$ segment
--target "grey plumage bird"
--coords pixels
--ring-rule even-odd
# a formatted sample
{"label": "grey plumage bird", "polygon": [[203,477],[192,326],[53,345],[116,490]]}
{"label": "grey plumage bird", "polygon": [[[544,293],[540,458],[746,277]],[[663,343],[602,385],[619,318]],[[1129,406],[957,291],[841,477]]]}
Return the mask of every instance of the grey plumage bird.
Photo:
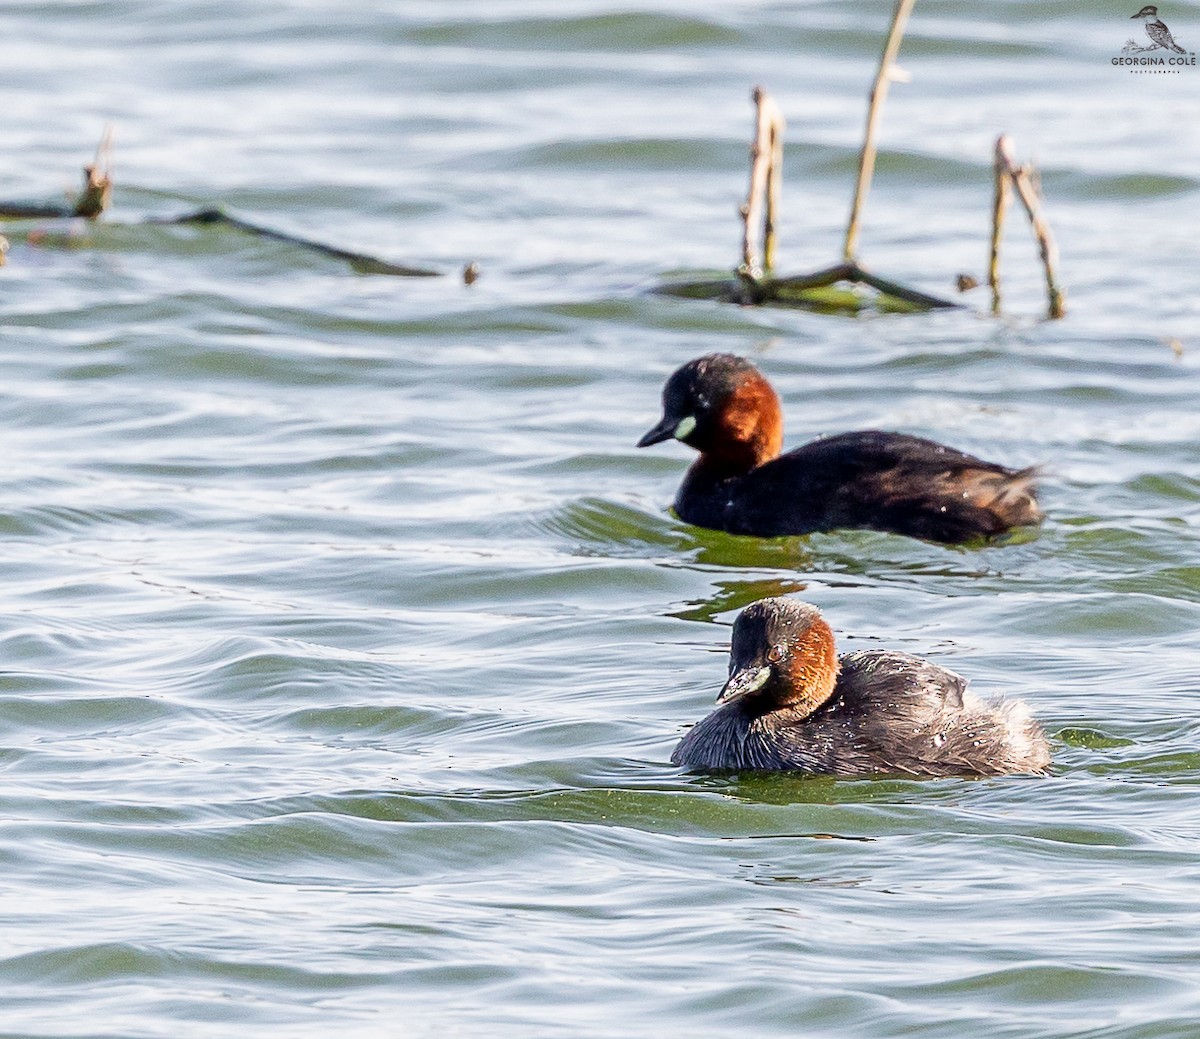
{"label": "grey plumage bird", "polygon": [[814,606],[786,598],[768,598],[746,606],[734,624],[728,680],[717,700],[719,707],[686,733],[672,755],[672,762],[691,770],[795,771],[829,775],[971,776],[1045,772],[1050,763],[1049,747],[1041,728],[1021,701],[985,702],[968,690],[965,678],[928,661],[889,650],[861,651],[837,658],[832,631]]}

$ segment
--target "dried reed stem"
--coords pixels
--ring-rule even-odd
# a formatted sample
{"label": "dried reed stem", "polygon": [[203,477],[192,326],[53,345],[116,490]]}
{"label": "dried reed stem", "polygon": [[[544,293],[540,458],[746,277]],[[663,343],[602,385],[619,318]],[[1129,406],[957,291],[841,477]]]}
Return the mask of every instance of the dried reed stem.
{"label": "dried reed stem", "polygon": [[[756,108],[755,138],[750,150],[751,172],[748,196],[740,210],[743,220],[742,262],[738,274],[755,282],[773,267],[776,249],[776,216],[780,205],[784,119],[778,106],[762,87],[756,87],[752,95]],[[756,229],[762,224],[761,262],[754,241]]]}
{"label": "dried reed stem", "polygon": [[110,206],[113,186],[111,156],[113,131],[110,124],[105,129],[97,148],[93,163],[84,167],[84,188],[73,206],[73,215],[95,220]]}
{"label": "dried reed stem", "polygon": [[1002,162],[1028,215],[1037,242],[1045,274],[1048,300],[1048,316],[1052,319],[1062,318],[1065,313],[1065,291],[1058,285],[1056,272],[1058,260],[1058,251],[1042,209],[1038,191],[1034,186],[1032,165],[1018,166],[1015,160],[1011,139],[1001,134],[996,147],[997,163]]}
{"label": "dried reed stem", "polygon": [[764,269],[769,272],[774,268],[777,238],[776,233],[776,216],[781,210],[781,200],[784,120],[780,111],[772,99],[765,98],[769,108],[771,157],[768,168],[766,208],[763,227],[763,259]]}
{"label": "dried reed stem", "polygon": [[853,202],[846,233],[843,254],[848,263],[856,260],[861,214],[870,188],[876,157],[875,140],[889,86],[893,80],[907,78],[894,64],[912,7],[916,0],[897,0],[892,22],[871,92]]}
{"label": "dried reed stem", "polygon": [[997,140],[995,149],[993,169],[994,175],[994,189],[992,219],[992,231],[988,269],[988,283],[992,293],[992,314],[999,314],[1001,307],[999,260],[1000,246],[1005,216],[1011,199],[1010,175],[1004,153],[1004,142],[1008,139],[1002,134]]}

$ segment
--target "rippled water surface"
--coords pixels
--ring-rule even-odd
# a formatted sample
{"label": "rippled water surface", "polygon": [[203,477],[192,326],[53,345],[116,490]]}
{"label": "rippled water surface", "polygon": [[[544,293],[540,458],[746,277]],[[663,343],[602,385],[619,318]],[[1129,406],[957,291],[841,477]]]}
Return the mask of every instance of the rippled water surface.
{"label": "rippled water surface", "polygon": [[[891,5],[689,0],[80,2],[5,5],[3,198],[44,201],[72,186],[107,121],[115,127],[115,206],[100,225],[17,220],[0,282],[3,581],[0,585],[1,1033],[14,1036],[209,1036],[243,1024],[273,1036],[553,1036],[1190,1037],[1200,1033],[1200,673],[1195,646],[1200,622],[1200,69],[1141,74],[1111,63],[1139,27],[1130,4],[918,2],[901,58],[913,81],[892,88],[861,250],[872,268],[931,293],[952,294],[954,276],[985,265],[992,140],[1003,129],[1038,163],[1069,293],[1069,318],[1045,324],[1034,246],[1014,213],[1005,246],[1007,316],[993,320],[977,290],[959,312],[855,319],[673,299],[650,289],[736,262],[754,83],[770,87],[789,120],[780,266],[793,273],[838,259],[865,104]],[[835,430],[883,426],[931,436],[1012,465],[1043,464],[1047,523],[1035,537],[1000,547],[949,549],[864,531],[760,542],[688,528],[667,511],[689,453],[677,444],[636,451],[669,371],[712,349],[751,355],[781,391],[792,444]],[[918,782],[684,775],[667,763],[674,742],[714,701],[735,612],[759,596],[792,592],[821,606],[846,649],[886,645],[926,655],[971,677],[978,691],[1025,697],[1053,738],[1051,777]],[[431,280],[359,275],[339,261],[229,228],[153,224],[209,204],[276,229],[443,272]],[[1159,11],[1189,51],[1200,45],[1200,5],[1180,1]]]}

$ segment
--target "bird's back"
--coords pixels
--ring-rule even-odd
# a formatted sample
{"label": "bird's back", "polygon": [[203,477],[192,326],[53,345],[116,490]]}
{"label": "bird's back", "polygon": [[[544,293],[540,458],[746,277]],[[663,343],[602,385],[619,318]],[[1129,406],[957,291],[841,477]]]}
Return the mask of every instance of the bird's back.
{"label": "bird's back", "polygon": [[1038,523],[1043,516],[1034,498],[1033,469],[1015,470],[994,464],[926,439],[891,432],[859,431],[823,438],[797,448],[741,477],[735,494],[729,494],[730,531],[742,533],[787,534],[842,528],[878,529],[947,543],[997,535],[1011,528]]}
{"label": "bird's back", "polygon": [[[1051,760],[1044,735],[1024,704],[1018,701],[985,702],[968,690],[966,680],[954,672],[922,659],[892,651],[862,651],[844,656],[835,695],[820,713],[828,713],[821,723],[838,724],[838,715],[846,716],[841,724],[854,734],[839,762],[855,772],[873,770],[919,775],[999,774],[1043,771]],[[875,762],[885,766],[881,769],[863,768]]]}

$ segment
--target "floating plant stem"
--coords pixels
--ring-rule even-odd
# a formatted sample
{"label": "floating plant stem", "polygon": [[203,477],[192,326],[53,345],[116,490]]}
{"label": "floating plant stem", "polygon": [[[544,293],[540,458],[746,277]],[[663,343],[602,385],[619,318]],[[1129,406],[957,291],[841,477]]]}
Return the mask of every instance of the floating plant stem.
{"label": "floating plant stem", "polygon": [[437,271],[398,264],[365,254],[343,249],[261,226],[228,214],[217,208],[208,208],[173,218],[159,219],[151,222],[178,225],[194,224],[206,226],[220,224],[235,228],[250,234],[290,244],[347,262],[356,272],[407,277],[436,277],[441,275]]}

